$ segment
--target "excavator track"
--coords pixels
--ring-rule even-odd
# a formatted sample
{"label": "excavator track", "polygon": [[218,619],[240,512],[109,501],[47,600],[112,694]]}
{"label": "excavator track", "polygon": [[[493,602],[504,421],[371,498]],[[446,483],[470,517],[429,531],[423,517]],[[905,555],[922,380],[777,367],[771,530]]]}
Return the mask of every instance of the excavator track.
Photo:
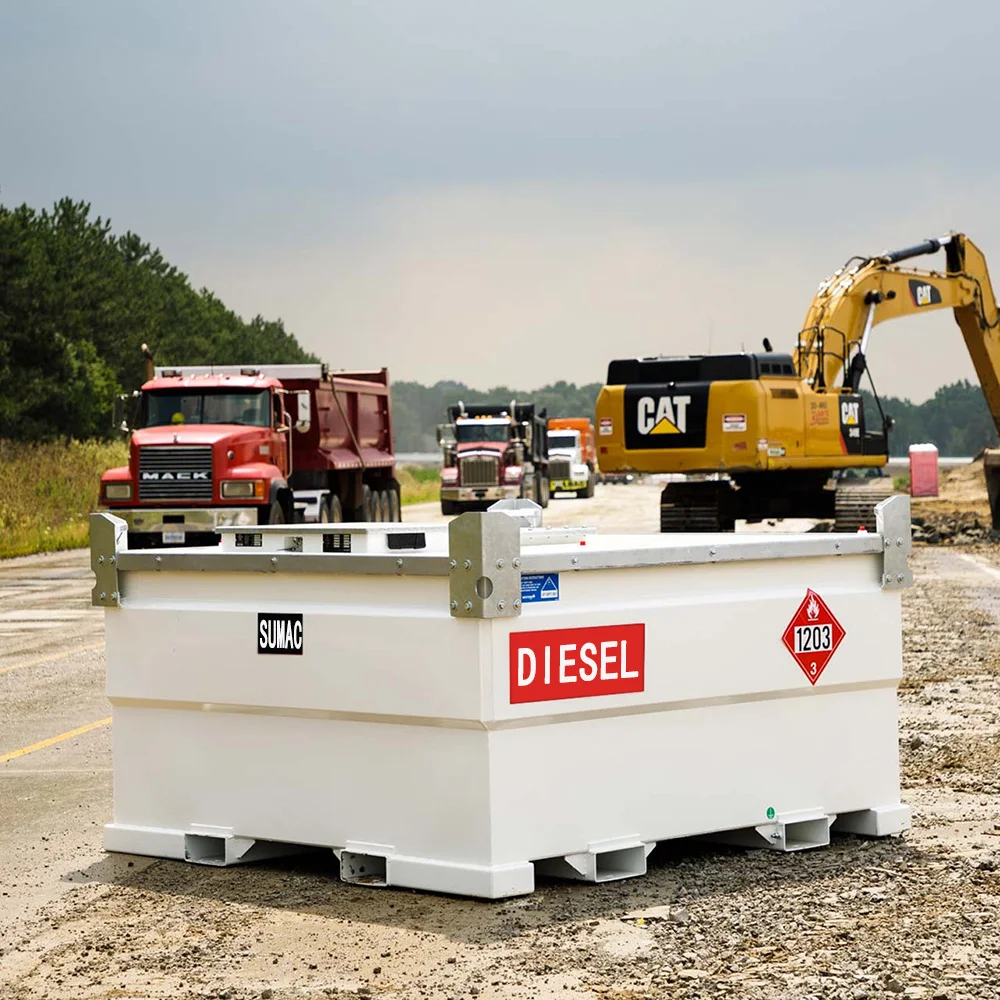
{"label": "excavator track", "polygon": [[834,532],[855,532],[862,527],[869,531],[876,531],[875,512],[874,508],[880,502],[893,494],[893,480],[886,477],[857,481],[843,480],[837,484],[835,496],[835,515]]}
{"label": "excavator track", "polygon": [[667,484],[661,495],[660,510],[660,532],[723,532],[734,531],[735,525],[732,498],[733,490],[727,481],[687,481]]}

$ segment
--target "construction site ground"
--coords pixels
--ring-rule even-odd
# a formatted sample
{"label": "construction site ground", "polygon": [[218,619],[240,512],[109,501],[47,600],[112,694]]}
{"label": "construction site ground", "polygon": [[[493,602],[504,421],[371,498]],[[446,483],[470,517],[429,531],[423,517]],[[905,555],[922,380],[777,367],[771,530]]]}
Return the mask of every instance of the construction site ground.
{"label": "construction site ground", "polygon": [[[1000,994],[1000,546],[979,544],[917,545],[912,563],[917,583],[904,593],[904,680],[899,693],[903,797],[913,808],[913,829],[901,838],[874,841],[841,835],[830,847],[790,854],[679,842],[659,845],[643,878],[595,885],[541,880],[533,896],[489,902],[343,884],[330,852],[229,869],[103,853],[102,826],[112,816],[111,713],[104,695],[103,613],[91,607],[88,553],[61,553],[0,563],[0,997],[4,1000],[89,1000],[93,998],[210,998],[278,1000],[350,996],[410,998],[698,998],[917,997],[980,1000]],[[602,487],[594,500],[555,500],[547,512],[547,523],[593,523],[610,530],[655,531],[657,486]],[[767,733],[745,753],[769,753],[836,754],[837,743],[782,747],[780,733]],[[953,505],[979,503],[947,492],[915,507],[946,526]],[[642,768],[697,766],[697,761],[636,761]],[[430,505],[406,511],[408,521],[441,516]]]}

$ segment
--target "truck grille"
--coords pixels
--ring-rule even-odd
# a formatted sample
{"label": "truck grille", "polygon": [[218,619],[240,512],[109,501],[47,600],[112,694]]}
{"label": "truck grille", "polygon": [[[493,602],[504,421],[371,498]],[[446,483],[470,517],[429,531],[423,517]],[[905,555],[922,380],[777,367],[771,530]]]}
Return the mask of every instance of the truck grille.
{"label": "truck grille", "polygon": [[212,455],[212,446],[142,446],[139,450],[139,500],[188,500],[209,501],[213,500]]}
{"label": "truck grille", "polygon": [[460,466],[461,485],[466,487],[489,486],[499,485],[499,466],[497,458],[476,456],[461,459]]}
{"label": "truck grille", "polygon": [[550,459],[549,464],[549,479],[566,480],[571,478],[571,462],[567,459]]}

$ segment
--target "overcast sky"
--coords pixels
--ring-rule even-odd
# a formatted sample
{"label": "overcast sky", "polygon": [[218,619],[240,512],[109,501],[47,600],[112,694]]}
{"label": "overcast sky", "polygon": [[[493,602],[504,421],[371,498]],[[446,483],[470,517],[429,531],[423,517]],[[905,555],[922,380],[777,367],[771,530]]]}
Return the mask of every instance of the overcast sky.
{"label": "overcast sky", "polygon": [[[180,2],[0,0],[0,199],[42,207],[68,194],[160,247],[168,259],[243,315],[281,316],[304,345],[338,367],[387,365],[397,379],[460,379],[478,387],[601,380],[612,356],[752,349],[767,335],[778,349],[790,349],[817,283],[852,253],[873,253],[957,228],[971,235],[1000,272],[999,3],[967,0],[958,13],[923,0],[860,5],[806,0],[699,2],[620,0],[336,2]],[[879,391],[923,399],[942,383],[974,375],[958,330],[947,313],[878,327],[870,354]]]}

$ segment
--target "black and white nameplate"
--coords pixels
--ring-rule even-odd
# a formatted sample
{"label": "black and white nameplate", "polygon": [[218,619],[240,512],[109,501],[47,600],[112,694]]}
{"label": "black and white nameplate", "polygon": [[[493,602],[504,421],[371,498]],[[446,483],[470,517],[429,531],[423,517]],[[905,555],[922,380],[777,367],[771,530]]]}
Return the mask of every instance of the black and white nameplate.
{"label": "black and white nameplate", "polygon": [[258,635],[257,642],[259,654],[272,654],[301,655],[303,651],[303,614],[258,613]]}

